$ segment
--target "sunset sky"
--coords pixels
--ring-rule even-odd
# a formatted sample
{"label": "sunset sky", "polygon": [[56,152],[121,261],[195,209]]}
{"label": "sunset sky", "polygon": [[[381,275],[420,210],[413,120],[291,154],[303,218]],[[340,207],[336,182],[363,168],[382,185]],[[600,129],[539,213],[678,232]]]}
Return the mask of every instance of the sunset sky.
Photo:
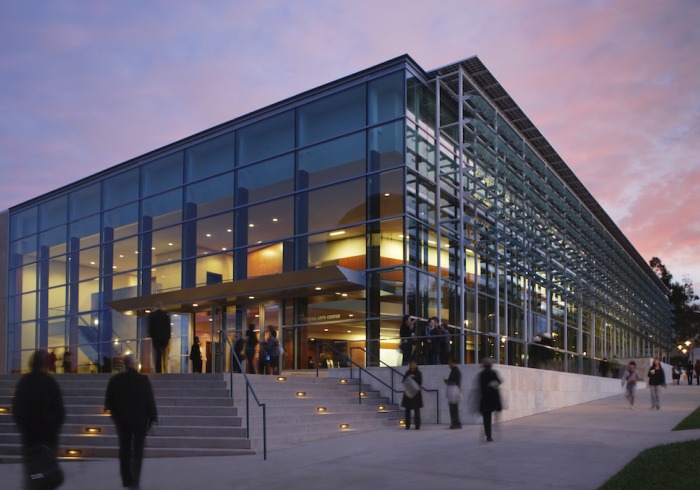
{"label": "sunset sky", "polygon": [[477,54],[646,259],[659,256],[678,281],[685,275],[700,282],[700,7],[700,1],[646,1],[440,0],[433,2],[407,0],[159,1],[139,0],[97,1],[0,0],[0,211],[177,140],[317,86],[403,54],[409,54],[427,71]]}

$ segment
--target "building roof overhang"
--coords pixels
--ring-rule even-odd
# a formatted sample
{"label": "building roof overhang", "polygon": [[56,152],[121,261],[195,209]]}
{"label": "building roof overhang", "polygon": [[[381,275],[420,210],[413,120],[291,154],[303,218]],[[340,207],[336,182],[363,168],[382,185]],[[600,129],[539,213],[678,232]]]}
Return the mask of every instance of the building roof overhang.
{"label": "building roof overhang", "polygon": [[338,266],[327,266],[316,268],[264,276],[230,282],[171,291],[136,297],[109,301],[108,305],[120,313],[142,315],[158,305],[164,310],[184,312],[200,311],[209,307],[236,304],[257,304],[267,301],[311,296],[331,292],[353,291],[363,289],[365,284],[364,273]]}

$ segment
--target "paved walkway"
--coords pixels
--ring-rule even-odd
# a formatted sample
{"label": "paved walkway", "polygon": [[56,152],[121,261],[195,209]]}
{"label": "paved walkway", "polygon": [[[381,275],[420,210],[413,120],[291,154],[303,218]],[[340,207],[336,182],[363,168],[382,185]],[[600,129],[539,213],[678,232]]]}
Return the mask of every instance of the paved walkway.
{"label": "paved walkway", "polygon": [[[424,425],[419,431],[394,428],[368,433],[344,433],[336,438],[271,452],[265,462],[261,455],[234,457],[146,459],[144,463],[141,489],[146,490],[171,490],[205,488],[209,490],[282,488],[311,490],[320,489],[426,489],[439,488],[500,489],[596,489],[644,449],[660,444],[700,438],[700,430],[670,431],[674,426],[700,405],[700,386],[670,386],[662,392],[661,411],[649,410],[649,390],[639,390],[636,411],[629,410],[622,394],[593,402],[507,422],[495,426],[493,443],[483,443],[481,426],[470,425],[461,430],[447,430],[446,426]],[[120,489],[117,460],[62,463],[66,477],[65,489]],[[3,490],[20,489],[20,464],[0,465],[0,479]]]}

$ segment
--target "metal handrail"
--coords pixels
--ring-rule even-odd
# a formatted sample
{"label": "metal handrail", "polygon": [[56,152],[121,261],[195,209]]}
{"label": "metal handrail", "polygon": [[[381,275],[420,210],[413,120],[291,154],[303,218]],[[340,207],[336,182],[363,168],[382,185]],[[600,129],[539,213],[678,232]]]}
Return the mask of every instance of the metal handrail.
{"label": "metal handrail", "polygon": [[257,404],[257,406],[262,408],[263,420],[263,459],[267,460],[267,448],[266,425],[266,404],[260,402],[247,376],[239,358],[233,347],[233,344],[227,335],[222,336],[225,338],[231,353],[230,386],[231,397],[233,400],[233,362],[236,362],[245,381],[246,385],[246,437],[250,438],[249,394],[252,393],[254,399]]}
{"label": "metal handrail", "polygon": [[[371,376],[390,389],[392,394],[392,404],[394,404],[394,400],[393,396],[394,392],[399,393],[405,393],[401,390],[397,390],[393,388],[394,374],[395,373],[403,377],[403,374],[371,353],[368,353],[366,349],[362,347],[357,346],[351,348],[351,352],[355,349],[361,350],[367,355],[383,364],[391,370],[391,386],[390,386],[375,376],[364,368],[358,365],[360,372],[359,379],[361,385],[361,374],[363,369]],[[428,389],[420,385],[421,390],[428,392],[434,392],[436,396],[436,423],[440,425],[440,418],[439,389]],[[352,369],[352,364],[351,366],[351,379],[353,378]],[[352,360],[351,363],[356,364]]]}

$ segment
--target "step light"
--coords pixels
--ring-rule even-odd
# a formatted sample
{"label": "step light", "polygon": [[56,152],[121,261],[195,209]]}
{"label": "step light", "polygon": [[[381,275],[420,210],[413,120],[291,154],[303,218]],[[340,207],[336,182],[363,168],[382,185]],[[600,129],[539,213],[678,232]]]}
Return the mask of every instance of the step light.
{"label": "step light", "polygon": [[296,393],[296,396],[299,397],[304,397],[306,396],[306,392],[305,392],[300,391]]}
{"label": "step light", "polygon": [[327,412],[327,407],[317,407],[316,411],[319,413],[322,413]]}
{"label": "step light", "polygon": [[361,397],[366,397],[367,393],[365,392],[360,392],[359,395]]}
{"label": "step light", "polygon": [[10,413],[10,409],[9,407],[1,406],[0,409],[0,414],[5,414]]}
{"label": "step light", "polygon": [[282,382],[286,382],[287,378],[282,376],[278,376],[280,377],[277,377],[277,381]]}
{"label": "step light", "polygon": [[386,408],[386,406],[382,405],[381,405],[376,408],[380,411],[387,409]]}
{"label": "step light", "polygon": [[346,430],[350,428],[350,425],[346,423],[342,423],[344,424],[340,424],[340,426],[339,426],[341,430]]}
{"label": "step light", "polygon": [[80,449],[66,449],[66,456],[71,457],[80,457],[82,454],[82,450]]}
{"label": "step light", "polygon": [[346,379],[340,379],[339,382],[341,384],[347,384],[348,382],[348,380]]}
{"label": "step light", "polygon": [[111,414],[111,411],[109,409],[105,408],[103,411],[104,414],[109,415]]}
{"label": "step light", "polygon": [[90,434],[100,434],[102,431],[101,427],[86,427],[85,429],[85,433]]}
{"label": "step light", "polygon": [[399,420],[399,426],[405,426],[406,424],[404,419],[400,419],[402,420]]}

